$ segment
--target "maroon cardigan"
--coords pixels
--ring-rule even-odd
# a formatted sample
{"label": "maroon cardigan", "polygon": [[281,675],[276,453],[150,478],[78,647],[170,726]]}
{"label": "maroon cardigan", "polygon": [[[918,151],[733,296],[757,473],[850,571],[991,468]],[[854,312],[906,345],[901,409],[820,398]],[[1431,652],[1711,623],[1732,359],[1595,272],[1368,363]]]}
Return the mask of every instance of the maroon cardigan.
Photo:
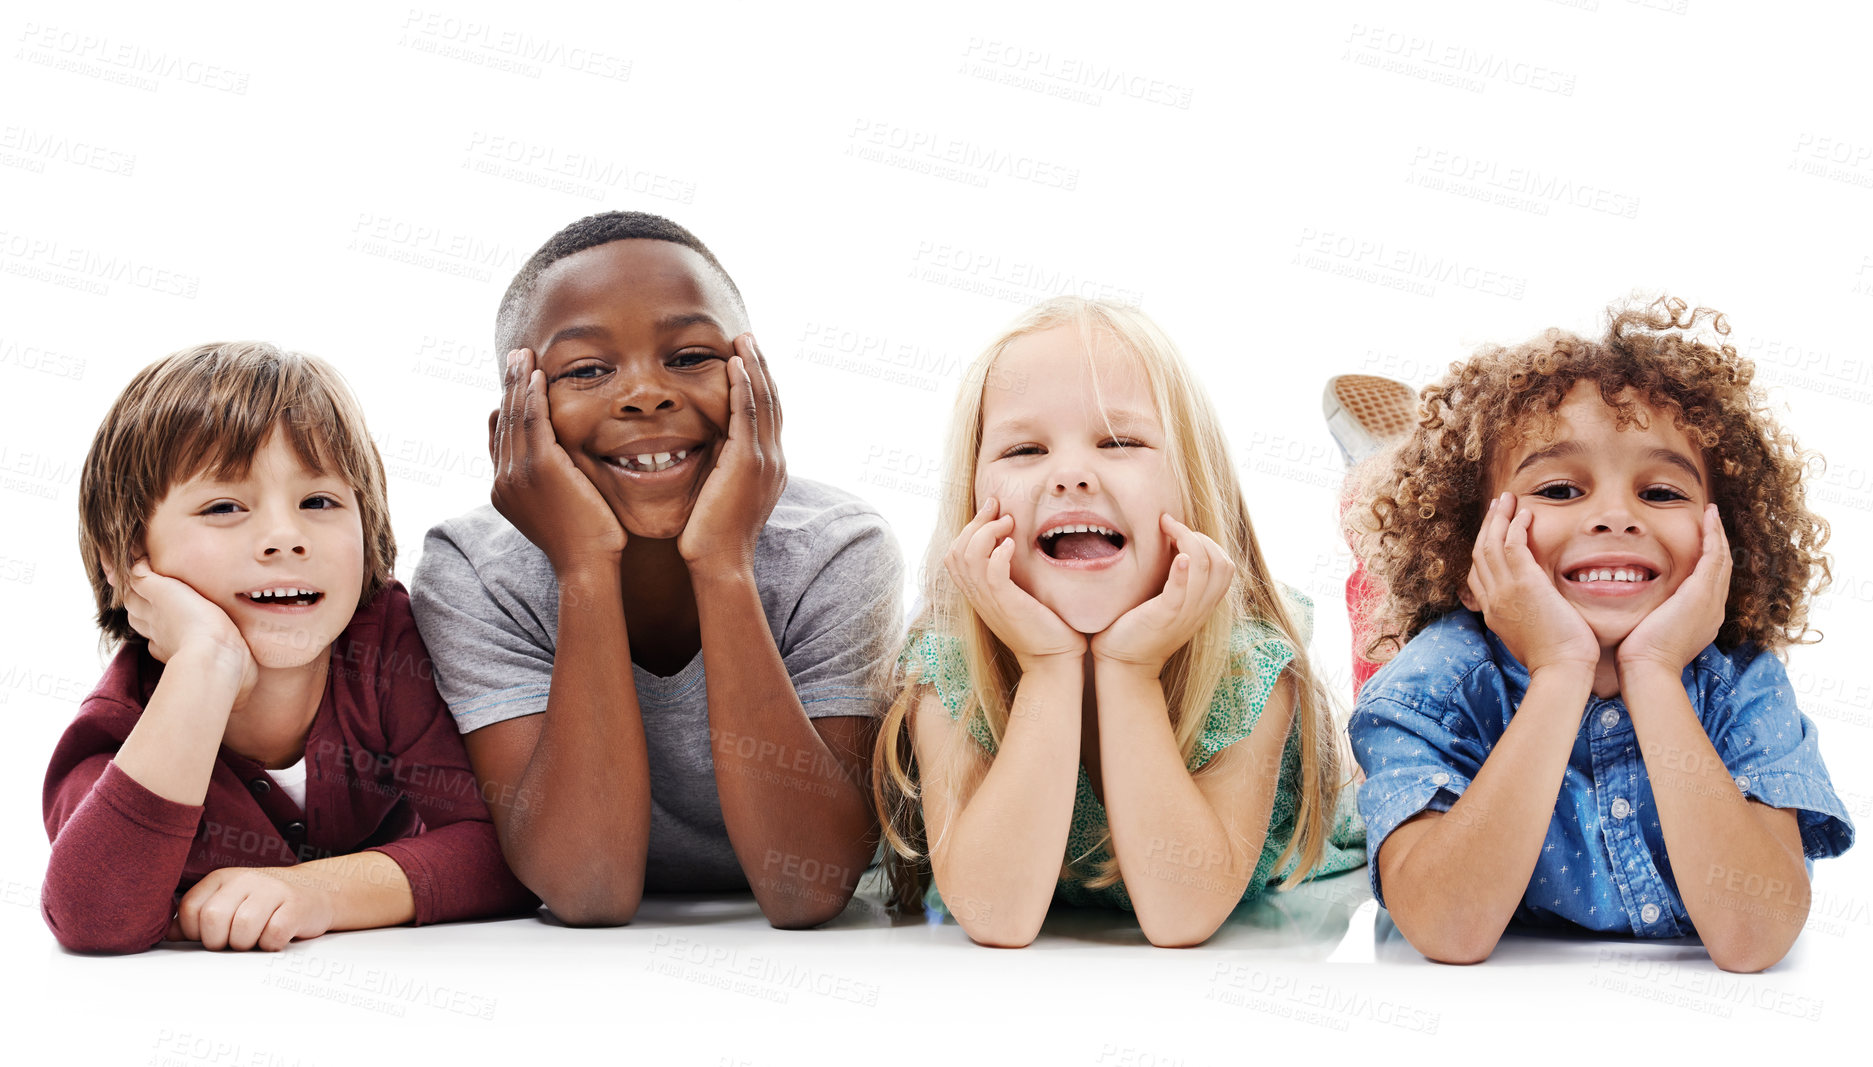
{"label": "maroon cardigan", "polygon": [[179,804],[152,793],[115,765],[113,757],[137,721],[164,670],[138,641],[122,647],[56,747],[45,780],[42,807],[53,849],[41,896],[43,915],[58,941],[70,950],[139,952],[163,940],[181,894],[216,868],[281,866],[369,849],[389,855],[409,877],[417,925],[513,913],[538,904],[508,869],[452,716],[435,689],[429,656],[415,627],[406,590],[395,581],[358,612],[332,646],[326,690],[306,738],[306,806],[303,810],[268,777],[262,764],[221,746],[202,806]]}

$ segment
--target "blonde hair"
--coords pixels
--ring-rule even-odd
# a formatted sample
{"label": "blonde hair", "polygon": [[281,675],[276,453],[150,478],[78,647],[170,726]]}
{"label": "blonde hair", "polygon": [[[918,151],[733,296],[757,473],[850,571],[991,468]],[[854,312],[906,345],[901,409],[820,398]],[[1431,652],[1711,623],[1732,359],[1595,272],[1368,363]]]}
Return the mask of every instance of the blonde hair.
{"label": "blonde hair", "polygon": [[[1026,388],[993,365],[1015,339],[1069,324],[1079,329],[1089,361],[1099,336],[1111,340],[1139,362],[1167,434],[1168,454],[1187,526],[1213,539],[1237,566],[1236,577],[1223,601],[1187,644],[1172,655],[1160,675],[1178,749],[1187,764],[1199,741],[1216,688],[1233,670],[1230,635],[1238,619],[1259,619],[1276,630],[1297,652],[1284,673],[1294,681],[1301,777],[1294,833],[1280,861],[1298,860],[1282,887],[1297,885],[1319,863],[1333,819],[1342,766],[1328,695],[1308,662],[1302,634],[1269,570],[1256,538],[1219,418],[1170,339],[1142,312],[1122,305],[1063,296],[1035,306],[1021,316],[972,362],[958,396],[945,449],[937,518],[921,576],[922,607],[904,649],[923,632],[959,637],[970,683],[962,722],[980,718],[999,749],[1020,671],[1013,655],[976,614],[943,566],[948,547],[975,514],[974,473],[982,439],[984,398],[989,388]],[[873,761],[873,794],[888,847],[893,903],[914,908],[930,877],[917,771],[906,719],[931,679],[922,676],[914,656],[900,655],[905,664],[892,684],[892,700],[881,724]],[[1110,887],[1121,879],[1115,859],[1088,872],[1088,888]],[[1062,876],[1075,870],[1068,860]]]}
{"label": "blonde hair", "polygon": [[104,562],[125,575],[145,548],[146,527],[158,504],[174,486],[205,471],[219,478],[243,478],[255,454],[277,428],[306,466],[321,474],[334,470],[356,491],[363,533],[364,571],[359,608],[392,581],[396,550],[388,509],[384,469],[357,402],[336,370],[315,356],[281,350],[262,341],[204,344],[170,354],[142,370],[117,398],[100,427],[87,455],[80,480],[80,548],[107,648],[138,637],[129,624],[119,593],[105,580]]}

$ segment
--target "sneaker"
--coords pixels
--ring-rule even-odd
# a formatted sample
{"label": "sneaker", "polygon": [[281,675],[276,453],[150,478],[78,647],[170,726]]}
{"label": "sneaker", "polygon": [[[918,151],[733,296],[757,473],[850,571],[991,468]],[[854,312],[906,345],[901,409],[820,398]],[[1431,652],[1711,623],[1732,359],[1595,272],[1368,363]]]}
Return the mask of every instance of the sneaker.
{"label": "sneaker", "polygon": [[1323,411],[1330,430],[1349,468],[1375,454],[1388,444],[1410,431],[1416,420],[1416,393],[1410,386],[1396,380],[1372,375],[1351,374],[1333,377],[1327,383],[1323,397]]}

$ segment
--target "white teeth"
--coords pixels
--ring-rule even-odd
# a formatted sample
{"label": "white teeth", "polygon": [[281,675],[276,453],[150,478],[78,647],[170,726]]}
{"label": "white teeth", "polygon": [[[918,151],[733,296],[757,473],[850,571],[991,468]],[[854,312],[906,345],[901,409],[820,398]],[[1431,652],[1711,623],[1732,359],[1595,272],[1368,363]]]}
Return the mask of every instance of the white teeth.
{"label": "white teeth", "polygon": [[668,469],[684,459],[688,455],[688,450],[678,450],[673,452],[650,453],[621,456],[617,461],[628,470],[654,472]]}
{"label": "white teeth", "polygon": [[1644,569],[1620,567],[1622,568],[1584,568],[1574,573],[1572,580],[1579,582],[1609,581],[1628,582],[1640,582],[1648,580],[1648,574]]}
{"label": "white teeth", "polygon": [[242,594],[252,600],[268,600],[317,596],[316,591],[297,587],[284,587],[255,590]]}
{"label": "white teeth", "polygon": [[1103,526],[1087,524],[1071,524],[1052,528],[1045,536],[1052,537],[1073,533],[1096,533],[1108,536],[1117,536],[1117,531]]}

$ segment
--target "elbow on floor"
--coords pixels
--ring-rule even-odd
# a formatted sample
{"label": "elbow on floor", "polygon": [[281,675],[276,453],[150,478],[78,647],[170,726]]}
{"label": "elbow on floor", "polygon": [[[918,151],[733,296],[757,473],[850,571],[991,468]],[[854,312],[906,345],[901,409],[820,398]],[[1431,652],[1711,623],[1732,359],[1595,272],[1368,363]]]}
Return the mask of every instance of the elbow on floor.
{"label": "elbow on floor", "polygon": [[1158,948],[1188,948],[1200,945],[1212,937],[1220,923],[1170,924],[1159,922],[1148,922],[1140,917],[1140,927],[1149,943]]}
{"label": "elbow on floor", "polygon": [[1428,936],[1407,933],[1406,937],[1413,947],[1430,961],[1450,965],[1465,966],[1484,962],[1491,956],[1500,939],[1500,932],[1492,935],[1461,931]]}
{"label": "elbow on floor", "polygon": [[541,892],[540,897],[548,909],[560,922],[573,927],[613,927],[626,925],[632,921],[641,901],[641,893],[628,896],[589,894],[578,896],[568,894],[551,896]]}
{"label": "elbow on floor", "polygon": [[162,938],[161,932],[154,936],[139,936],[126,930],[110,929],[97,925],[57,923],[48,914],[47,923],[59,945],[68,951],[84,953],[122,955],[139,953],[154,947]]}
{"label": "elbow on floor", "polygon": [[1760,972],[1778,963],[1786,956],[1792,945],[1745,938],[1719,940],[1706,938],[1705,946],[1714,965],[1727,972],[1746,974]]}

